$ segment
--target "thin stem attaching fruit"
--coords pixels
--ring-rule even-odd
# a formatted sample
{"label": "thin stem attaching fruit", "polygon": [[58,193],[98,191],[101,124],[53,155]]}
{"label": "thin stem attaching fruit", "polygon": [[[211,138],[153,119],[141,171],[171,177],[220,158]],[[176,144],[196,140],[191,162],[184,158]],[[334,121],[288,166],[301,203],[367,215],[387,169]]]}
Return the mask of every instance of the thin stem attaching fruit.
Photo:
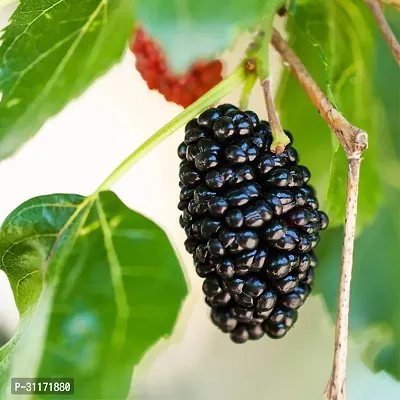
{"label": "thin stem attaching fruit", "polygon": [[205,109],[211,106],[243,83],[246,78],[246,73],[244,63],[241,63],[230,75],[208,92],[173,119],[164,126],[147,140],[126,158],[104,181],[97,189],[96,193],[107,189],[121,177],[136,163],[151,150],[190,120],[195,117]]}
{"label": "thin stem attaching fruit", "polygon": [[271,146],[271,151],[277,154],[281,153],[285,150],[285,146],[290,143],[290,139],[284,132],[281,126],[277,112],[275,108],[272,90],[271,83],[271,79],[272,78],[268,77],[261,82],[264,94],[268,117],[271,128],[273,139]]}
{"label": "thin stem attaching fruit", "polygon": [[345,388],[346,376],[350,294],[350,286],[353,262],[353,256],[357,210],[358,189],[360,172],[361,156],[362,151],[366,149],[368,144],[368,136],[365,132],[349,123],[336,109],[318,86],[294,52],[275,29],[272,35],[272,44],[288,64],[292,72],[303,87],[311,100],[339,140],[347,155],[348,165],[345,232],[342,252],[341,273],[335,335],[334,358],[332,372],[326,388],[325,395],[329,400],[346,400]]}
{"label": "thin stem attaching fruit", "polygon": [[[393,32],[384,15],[382,10],[381,5],[378,0],[365,0],[365,2],[371,10],[372,13],[391,51],[395,59],[400,67],[400,44],[397,39]],[[399,7],[399,4],[396,5]]]}
{"label": "thin stem attaching fruit", "polygon": [[264,18],[261,24],[261,28],[250,50],[249,54],[255,61],[256,69],[264,94],[267,111],[273,139],[270,150],[275,153],[279,154],[284,151],[286,145],[290,143],[290,140],[283,130],[274,104],[274,100],[271,85],[271,79],[269,65],[270,52],[269,50],[271,38],[271,29],[273,21],[273,15],[268,18]]}

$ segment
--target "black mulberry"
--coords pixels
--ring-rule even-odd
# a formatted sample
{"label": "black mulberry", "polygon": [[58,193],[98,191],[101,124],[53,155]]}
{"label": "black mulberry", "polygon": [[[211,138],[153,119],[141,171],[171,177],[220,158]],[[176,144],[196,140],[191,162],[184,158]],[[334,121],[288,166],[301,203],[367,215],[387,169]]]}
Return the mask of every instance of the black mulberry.
{"label": "black mulberry", "polygon": [[269,123],[262,120],[252,111],[242,111],[229,103],[205,111],[186,125],[184,142],[178,147],[178,155],[181,159],[179,175],[181,190],[178,208],[182,211],[180,222],[187,236],[185,247],[193,256],[196,272],[202,279],[206,303],[211,307],[211,319],[220,330],[230,334],[231,339],[237,343],[260,339],[264,334],[272,338],[282,338],[297,320],[299,309],[310,294],[317,262],[313,249],[320,243],[319,231],[328,228],[328,216],[318,209],[319,205],[312,187],[308,185],[310,171],[304,166],[298,165],[298,154],[290,143],[280,155],[270,152],[272,137]]}

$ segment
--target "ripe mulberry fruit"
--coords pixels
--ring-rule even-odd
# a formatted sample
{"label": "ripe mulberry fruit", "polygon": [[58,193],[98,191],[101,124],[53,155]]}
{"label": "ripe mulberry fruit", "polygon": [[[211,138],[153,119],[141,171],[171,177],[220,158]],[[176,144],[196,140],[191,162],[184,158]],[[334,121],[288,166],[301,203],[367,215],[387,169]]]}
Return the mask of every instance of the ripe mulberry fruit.
{"label": "ripe mulberry fruit", "polygon": [[183,75],[179,76],[172,73],[169,69],[161,49],[146,33],[140,26],[135,33],[135,37],[131,45],[131,51],[135,54],[136,60],[136,67],[150,89],[158,90],[166,99],[184,107],[188,107],[190,105],[218,83],[222,80],[222,64],[219,60],[215,60],[207,62],[197,62]]}
{"label": "ripe mulberry fruit", "polygon": [[272,338],[282,338],[296,322],[299,310],[311,292],[317,260],[313,252],[319,241],[319,232],[328,227],[328,216],[319,207],[313,188],[308,184],[310,173],[306,167],[298,164],[298,153],[290,143],[279,156],[270,151],[272,136],[269,123],[262,120],[252,111],[242,111],[229,103],[206,110],[186,125],[184,141],[178,148],[178,154],[181,159],[179,174],[181,191],[178,208],[182,211],[180,223],[187,236],[184,247],[192,254],[197,274],[204,279],[202,287],[206,302],[211,308],[211,319],[220,330],[228,334],[236,344],[258,339],[265,334]]}

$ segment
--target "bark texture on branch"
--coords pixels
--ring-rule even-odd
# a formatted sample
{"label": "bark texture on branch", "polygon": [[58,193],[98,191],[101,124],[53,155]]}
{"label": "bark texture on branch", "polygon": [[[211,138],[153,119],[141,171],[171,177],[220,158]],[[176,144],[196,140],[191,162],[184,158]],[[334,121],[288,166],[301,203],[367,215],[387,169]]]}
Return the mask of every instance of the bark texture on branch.
{"label": "bark texture on branch", "polygon": [[346,396],[345,388],[346,384],[347,355],[348,339],[348,330],[349,320],[348,315],[350,307],[350,293],[353,259],[357,211],[357,205],[360,173],[361,159],[359,155],[348,159],[346,207],[345,233],[342,251],[342,265],[340,279],[340,286],[338,304],[337,318],[335,334],[335,340],[334,357],[332,373],[327,385],[324,396],[331,400],[344,400]]}
{"label": "bark texture on branch", "polygon": [[368,146],[368,137],[367,133],[349,123],[333,105],[311,76],[295,53],[281,36],[278,31],[274,29],[271,42],[275,48],[286,62],[316,108],[337,137],[346,153],[348,162],[345,231],[342,253],[342,258],[335,338],[333,368],[324,395],[330,400],[346,400],[346,375],[350,296],[350,286],[353,262],[353,257],[357,210],[357,205],[361,158],[361,154]]}
{"label": "bark texture on branch", "polygon": [[313,79],[300,60],[294,52],[275,28],[272,35],[272,43],[275,48],[289,65],[292,72],[304,89],[318,111],[337,137],[348,156],[353,156],[360,153],[368,147],[368,138],[365,132],[349,123],[336,109],[324,93]]}

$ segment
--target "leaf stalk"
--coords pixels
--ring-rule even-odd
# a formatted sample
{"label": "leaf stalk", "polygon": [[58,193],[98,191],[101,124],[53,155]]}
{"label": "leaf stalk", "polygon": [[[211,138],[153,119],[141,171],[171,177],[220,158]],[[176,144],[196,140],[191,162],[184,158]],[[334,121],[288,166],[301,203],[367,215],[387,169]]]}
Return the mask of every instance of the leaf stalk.
{"label": "leaf stalk", "polygon": [[189,121],[195,117],[205,109],[216,103],[245,81],[247,77],[243,61],[230,75],[169,122],[160,129],[135,150],[124,160],[114,170],[100,185],[96,191],[96,193],[107,189],[124,175],[135,164],[154,148]]}
{"label": "leaf stalk", "polygon": [[[252,72],[253,71],[248,71],[247,75],[243,88],[240,100],[240,109],[245,110],[248,108],[249,102],[253,88],[257,79],[257,74]],[[247,66],[246,69],[248,68]]]}

